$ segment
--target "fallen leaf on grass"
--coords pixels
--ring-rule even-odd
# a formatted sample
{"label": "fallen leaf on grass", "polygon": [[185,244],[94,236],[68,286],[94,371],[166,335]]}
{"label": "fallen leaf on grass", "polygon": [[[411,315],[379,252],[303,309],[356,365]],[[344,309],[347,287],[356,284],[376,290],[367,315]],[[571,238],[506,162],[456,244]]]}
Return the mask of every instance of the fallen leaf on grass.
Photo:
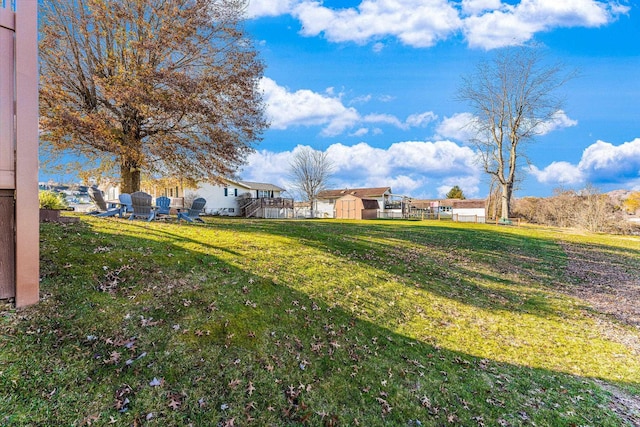
{"label": "fallen leaf on grass", "polygon": [[128,405],[130,401],[127,396],[131,394],[133,390],[132,391],[131,387],[125,384],[118,389],[115,393],[115,405],[114,403],[115,409],[119,412],[126,412],[128,409]]}
{"label": "fallen leaf on grass", "polygon": [[177,395],[173,394],[174,395],[171,395],[169,404],[168,405],[173,411],[177,410],[181,407],[182,403],[180,399]]}

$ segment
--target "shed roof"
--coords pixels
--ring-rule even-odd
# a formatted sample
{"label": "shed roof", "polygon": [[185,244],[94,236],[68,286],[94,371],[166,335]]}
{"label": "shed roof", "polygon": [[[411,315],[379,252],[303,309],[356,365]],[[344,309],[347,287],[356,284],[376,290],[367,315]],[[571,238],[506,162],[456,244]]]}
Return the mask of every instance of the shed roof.
{"label": "shed roof", "polygon": [[387,193],[391,193],[391,187],[378,187],[376,188],[357,188],[353,189],[331,190],[324,190],[319,192],[317,198],[322,199],[336,199],[346,195],[353,195],[357,197],[363,198],[372,197],[380,197]]}
{"label": "shed roof", "polygon": [[362,199],[364,209],[379,209],[379,205],[378,200],[372,199]]}

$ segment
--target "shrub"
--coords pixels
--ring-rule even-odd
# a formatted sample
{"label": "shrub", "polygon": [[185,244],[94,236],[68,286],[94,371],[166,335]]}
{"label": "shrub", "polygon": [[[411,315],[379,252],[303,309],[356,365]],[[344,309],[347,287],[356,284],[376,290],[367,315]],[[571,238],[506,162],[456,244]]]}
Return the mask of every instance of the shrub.
{"label": "shrub", "polygon": [[67,203],[64,195],[62,194],[47,190],[39,191],[39,207],[42,209],[57,209],[59,210],[67,208]]}

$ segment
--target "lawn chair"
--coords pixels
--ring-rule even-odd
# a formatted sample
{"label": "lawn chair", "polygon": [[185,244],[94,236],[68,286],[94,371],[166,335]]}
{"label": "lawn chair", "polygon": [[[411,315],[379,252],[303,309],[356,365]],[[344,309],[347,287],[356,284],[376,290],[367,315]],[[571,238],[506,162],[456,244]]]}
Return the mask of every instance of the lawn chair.
{"label": "lawn chair", "polygon": [[156,198],[156,218],[158,215],[169,216],[170,214],[170,209],[171,199],[165,196],[161,196],[161,197]]}
{"label": "lawn chair", "polygon": [[122,216],[121,208],[117,205],[112,203],[107,203],[104,198],[103,192],[97,188],[92,187],[90,193],[90,197],[93,202],[98,210],[90,212],[88,213],[100,217],[109,217],[113,216],[118,215]]}
{"label": "lawn chair", "polygon": [[198,198],[193,201],[191,208],[188,209],[187,212],[182,212],[178,211],[178,220],[184,219],[189,222],[193,222],[196,221],[204,223],[204,221],[198,216],[203,209],[206,204],[206,200],[203,198]]}
{"label": "lawn chair", "polygon": [[155,212],[151,205],[152,196],[144,192],[139,191],[131,194],[132,204],[132,212],[128,220],[132,220],[136,218],[140,218],[147,219],[147,221],[152,221],[155,217]]}
{"label": "lawn chair", "polygon": [[119,195],[120,206],[122,211],[121,216],[121,218],[123,213],[129,213],[133,212],[132,199],[130,194],[126,193],[123,193]]}

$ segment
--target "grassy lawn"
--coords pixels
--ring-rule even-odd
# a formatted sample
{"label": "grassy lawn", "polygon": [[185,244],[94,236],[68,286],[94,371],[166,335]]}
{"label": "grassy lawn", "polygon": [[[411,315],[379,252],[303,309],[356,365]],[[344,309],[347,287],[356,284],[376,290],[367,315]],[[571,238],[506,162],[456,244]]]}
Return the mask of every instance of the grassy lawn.
{"label": "grassy lawn", "polygon": [[531,426],[625,426],[613,409],[613,396],[600,385],[608,385],[632,395],[640,393],[640,329],[599,311],[567,291],[585,284],[567,273],[568,257],[561,243],[572,244],[614,260],[619,267],[640,280],[640,238],[580,234],[543,228],[503,227],[430,221],[278,221],[213,218],[204,225],[135,222],[84,216],[78,225],[43,224],[41,228],[41,304],[25,310],[0,309],[0,426],[34,425],[355,426]]}

